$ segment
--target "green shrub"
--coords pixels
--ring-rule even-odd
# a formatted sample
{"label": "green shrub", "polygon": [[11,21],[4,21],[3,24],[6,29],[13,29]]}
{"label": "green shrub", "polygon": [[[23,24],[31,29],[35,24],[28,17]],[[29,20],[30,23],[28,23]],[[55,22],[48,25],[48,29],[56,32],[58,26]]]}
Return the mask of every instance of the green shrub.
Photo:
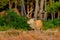
{"label": "green shrub", "polygon": [[49,13],[51,13],[60,11],[59,9],[60,7],[60,2],[54,2],[53,4],[49,6],[48,4],[46,7],[46,11]]}
{"label": "green shrub", "polygon": [[51,20],[45,20],[43,21],[44,27],[44,29],[54,28],[58,26],[60,26],[60,19],[54,19],[53,21]]}
{"label": "green shrub", "polygon": [[0,18],[1,20],[0,19],[1,24],[0,25],[5,26],[10,25],[8,26],[15,29],[19,29],[28,30],[32,28],[29,27],[29,23],[28,25],[27,22],[28,18],[26,17],[20,16],[15,12],[13,11],[15,10],[7,10],[6,13],[5,12],[3,19],[2,17]]}
{"label": "green shrub", "polygon": [[1,17],[0,15],[0,24],[1,26],[5,25],[5,21],[4,17]]}
{"label": "green shrub", "polygon": [[56,26],[60,26],[60,19],[54,19],[53,22],[54,25]]}
{"label": "green shrub", "polygon": [[54,25],[52,20],[47,20],[49,21],[45,21],[43,22],[44,28],[45,29],[55,28],[55,25]]}

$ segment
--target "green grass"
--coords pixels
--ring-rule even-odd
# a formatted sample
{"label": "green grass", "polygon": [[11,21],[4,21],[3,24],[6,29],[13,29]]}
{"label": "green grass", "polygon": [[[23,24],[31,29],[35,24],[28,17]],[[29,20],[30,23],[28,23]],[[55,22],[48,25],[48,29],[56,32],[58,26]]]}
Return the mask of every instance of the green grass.
{"label": "green grass", "polygon": [[60,26],[60,19],[54,19],[53,21],[51,20],[43,21],[44,29],[56,28],[58,26]]}

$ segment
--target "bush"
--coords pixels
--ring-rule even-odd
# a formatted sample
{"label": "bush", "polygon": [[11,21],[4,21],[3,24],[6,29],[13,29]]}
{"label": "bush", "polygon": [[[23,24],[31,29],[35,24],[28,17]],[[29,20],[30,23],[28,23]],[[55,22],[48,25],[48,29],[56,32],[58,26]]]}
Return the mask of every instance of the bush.
{"label": "bush", "polygon": [[44,29],[54,28],[58,26],[60,26],[60,19],[54,19],[53,21],[51,20],[47,20],[49,21],[45,20],[43,21],[44,27]]}
{"label": "bush", "polygon": [[49,13],[51,13],[60,11],[59,7],[60,9],[60,2],[54,2],[51,6],[47,5],[46,7],[46,11]]}
{"label": "bush", "polygon": [[1,26],[5,25],[5,21],[4,17],[1,17],[0,15],[0,24]]}
{"label": "bush", "polygon": [[56,26],[60,26],[60,19],[54,19],[53,22],[54,25]]}
{"label": "bush", "polygon": [[0,18],[1,20],[0,19],[1,24],[0,25],[5,26],[10,25],[8,26],[15,29],[19,29],[28,30],[30,29],[29,24],[27,24],[27,21],[28,19],[29,18],[20,16],[15,12],[13,11],[15,10],[7,10],[3,17]]}
{"label": "bush", "polygon": [[45,21],[43,22],[44,28],[45,29],[55,28],[55,25],[54,25],[52,20],[47,20],[49,21]]}

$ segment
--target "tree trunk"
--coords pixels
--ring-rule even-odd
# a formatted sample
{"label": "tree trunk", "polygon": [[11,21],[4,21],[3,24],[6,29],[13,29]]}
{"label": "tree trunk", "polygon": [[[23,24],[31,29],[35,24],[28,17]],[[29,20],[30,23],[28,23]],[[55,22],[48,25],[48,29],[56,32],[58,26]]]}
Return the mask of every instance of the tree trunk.
{"label": "tree trunk", "polygon": [[55,18],[55,11],[53,17],[54,15],[54,20]]}
{"label": "tree trunk", "polygon": [[51,16],[53,22],[54,16],[53,18],[53,13],[51,13]]}
{"label": "tree trunk", "polygon": [[9,1],[9,9],[11,10],[12,9],[12,5],[10,0]]}
{"label": "tree trunk", "polygon": [[47,12],[44,12],[44,20],[47,20]]}
{"label": "tree trunk", "polygon": [[30,5],[31,6],[30,9],[30,18],[32,18],[33,8],[33,2],[31,2]]}
{"label": "tree trunk", "polygon": [[27,5],[27,17],[30,18],[29,15],[29,5]]}
{"label": "tree trunk", "polygon": [[53,0],[49,0],[49,4],[52,5]]}
{"label": "tree trunk", "polygon": [[19,16],[20,14],[17,8],[17,0],[15,2],[15,6],[14,10]]}
{"label": "tree trunk", "polygon": [[40,5],[40,12],[39,13],[41,21],[43,18],[42,19],[43,8],[44,4],[44,0],[41,0]]}
{"label": "tree trunk", "polygon": [[60,17],[60,12],[58,12],[58,20]]}
{"label": "tree trunk", "polygon": [[[53,0],[49,0],[49,6],[51,6],[53,2]],[[54,18],[54,17],[52,12],[51,14],[52,22]]]}
{"label": "tree trunk", "polygon": [[26,16],[25,5],[24,4],[24,0],[20,0],[22,1],[21,10],[21,14],[22,16]]}
{"label": "tree trunk", "polygon": [[17,8],[17,0],[15,2],[15,8]]}
{"label": "tree trunk", "polygon": [[36,1],[35,7],[35,11],[34,16],[35,20],[37,20],[37,17],[39,9],[38,0],[34,0]]}
{"label": "tree trunk", "polygon": [[44,16],[44,20],[47,20],[47,15],[46,8],[46,4],[47,0],[44,0],[45,5],[44,3],[45,7]]}

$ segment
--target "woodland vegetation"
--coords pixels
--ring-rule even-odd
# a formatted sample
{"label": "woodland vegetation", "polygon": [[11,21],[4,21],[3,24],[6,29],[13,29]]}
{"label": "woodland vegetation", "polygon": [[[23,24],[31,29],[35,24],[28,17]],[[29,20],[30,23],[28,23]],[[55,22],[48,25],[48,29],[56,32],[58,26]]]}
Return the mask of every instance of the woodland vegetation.
{"label": "woodland vegetation", "polygon": [[34,18],[36,20],[42,20],[44,25],[46,29],[49,28],[53,28],[59,26],[60,26],[60,0],[0,0],[0,30],[6,30],[11,28],[18,29],[22,29],[26,30],[26,29],[30,30],[32,28],[30,28],[28,23],[27,25],[27,20],[32,19],[30,18]]}

